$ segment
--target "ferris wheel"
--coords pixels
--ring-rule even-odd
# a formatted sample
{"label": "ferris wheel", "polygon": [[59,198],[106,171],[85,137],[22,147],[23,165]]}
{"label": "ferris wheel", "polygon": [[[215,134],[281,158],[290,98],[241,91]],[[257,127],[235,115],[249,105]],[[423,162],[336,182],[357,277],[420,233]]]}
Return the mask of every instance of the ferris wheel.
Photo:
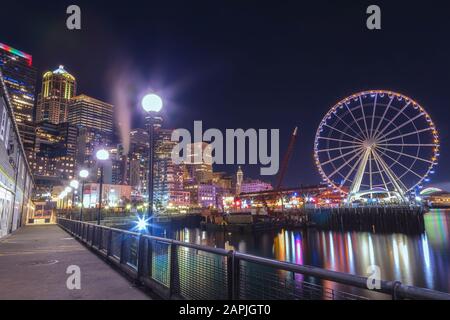
{"label": "ferris wheel", "polygon": [[347,194],[351,201],[362,197],[383,197],[401,200],[406,200],[408,192],[415,191],[422,188],[422,184],[429,181],[428,175],[433,173],[439,154],[439,137],[435,125],[423,107],[410,98],[395,92],[380,90],[373,90],[355,94],[337,103],[325,116],[321,122],[316,134],[314,148],[315,161],[323,180],[337,191]]}

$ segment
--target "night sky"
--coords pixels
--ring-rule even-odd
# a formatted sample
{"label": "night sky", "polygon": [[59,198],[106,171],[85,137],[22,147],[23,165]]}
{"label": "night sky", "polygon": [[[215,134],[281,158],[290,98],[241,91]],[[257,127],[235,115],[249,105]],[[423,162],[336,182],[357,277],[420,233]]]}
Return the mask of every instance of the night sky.
{"label": "night sky", "polygon": [[[450,181],[450,151],[448,123],[450,119],[450,29],[449,8],[444,1],[415,2],[407,1],[258,1],[254,0],[164,1],[32,1],[1,1],[0,41],[32,55],[39,75],[62,64],[78,79],[78,91],[118,105],[115,86],[126,88],[125,107],[134,112],[131,127],[140,126],[142,117],[138,102],[141,95],[150,89],[159,93],[165,101],[164,117],[168,128],[193,128],[193,120],[203,120],[204,128],[279,128],[281,133],[281,158],[286,149],[292,129],[299,125],[300,133],[289,168],[285,185],[313,184],[320,181],[313,160],[313,143],[316,130],[323,116],[336,102],[353,93],[367,89],[387,89],[402,93],[420,102],[430,114],[440,131],[442,151],[434,182]],[[71,4],[80,5],[82,13],[82,31],[70,31],[65,27],[66,7]],[[370,31],[366,28],[366,7],[376,3],[382,8],[382,30]],[[260,166],[244,167],[245,174],[257,179]],[[235,165],[219,169],[235,172]]]}

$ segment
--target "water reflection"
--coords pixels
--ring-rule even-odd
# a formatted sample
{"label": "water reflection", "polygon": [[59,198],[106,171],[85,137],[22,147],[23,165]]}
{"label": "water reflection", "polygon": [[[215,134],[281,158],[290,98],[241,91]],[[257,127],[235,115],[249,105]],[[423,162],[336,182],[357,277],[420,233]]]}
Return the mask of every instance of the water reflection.
{"label": "water reflection", "polygon": [[[425,233],[421,235],[389,234],[374,234],[366,232],[344,232],[309,230],[270,232],[255,234],[240,234],[203,231],[198,228],[186,228],[170,232],[174,238],[189,242],[243,252],[295,263],[315,266],[337,271],[360,275],[367,275],[368,269],[372,264],[380,267],[382,278],[386,280],[398,280],[405,284],[429,288],[442,291],[450,292],[450,259],[449,228],[450,210],[434,210],[425,216]],[[296,275],[296,279],[303,280],[302,275]]]}

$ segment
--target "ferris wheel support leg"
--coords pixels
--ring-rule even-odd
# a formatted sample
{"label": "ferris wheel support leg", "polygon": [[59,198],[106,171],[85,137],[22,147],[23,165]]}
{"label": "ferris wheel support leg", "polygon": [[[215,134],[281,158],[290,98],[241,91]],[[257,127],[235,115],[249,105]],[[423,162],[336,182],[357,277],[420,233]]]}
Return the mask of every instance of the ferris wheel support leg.
{"label": "ferris wheel support leg", "polygon": [[386,174],[391,181],[394,187],[402,200],[406,202],[407,200],[405,196],[406,190],[406,188],[402,188],[399,183],[400,180],[398,179],[389,167],[384,161],[378,154],[375,150],[374,152],[374,157],[378,160],[380,164],[383,168]]}
{"label": "ferris wheel support leg", "polygon": [[369,148],[364,151],[364,153],[361,162],[359,165],[355,178],[350,188],[349,196],[349,200],[351,200],[351,197],[355,194],[359,192],[366,167],[371,150]]}

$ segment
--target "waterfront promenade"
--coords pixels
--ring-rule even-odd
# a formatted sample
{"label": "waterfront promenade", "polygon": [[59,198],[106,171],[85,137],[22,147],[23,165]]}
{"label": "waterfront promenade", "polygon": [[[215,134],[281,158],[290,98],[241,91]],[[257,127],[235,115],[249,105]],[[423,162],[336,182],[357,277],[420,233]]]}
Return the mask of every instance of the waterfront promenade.
{"label": "waterfront promenade", "polygon": [[[0,240],[0,300],[7,299],[41,299],[60,300],[67,299],[71,300],[82,299],[125,299],[136,300],[151,299],[148,295],[134,286],[131,282],[101,259],[56,225],[48,225],[44,226],[32,226],[21,228],[11,235]],[[80,266],[81,276],[81,289],[69,290],[65,284],[70,274],[66,274],[66,269],[72,265]]]}
{"label": "waterfront promenade", "polygon": [[[58,225],[25,227],[0,241],[0,299],[109,299],[150,299],[148,295],[132,284],[138,283],[158,299],[231,300],[289,300],[394,299],[441,299],[450,300],[450,294],[402,284],[397,281],[379,281],[380,288],[368,289],[366,277],[304,265],[290,263],[218,248],[201,245],[83,222],[59,218]],[[69,266],[78,266],[81,271],[81,289],[71,290],[67,286],[68,278],[73,276],[66,273]]]}

